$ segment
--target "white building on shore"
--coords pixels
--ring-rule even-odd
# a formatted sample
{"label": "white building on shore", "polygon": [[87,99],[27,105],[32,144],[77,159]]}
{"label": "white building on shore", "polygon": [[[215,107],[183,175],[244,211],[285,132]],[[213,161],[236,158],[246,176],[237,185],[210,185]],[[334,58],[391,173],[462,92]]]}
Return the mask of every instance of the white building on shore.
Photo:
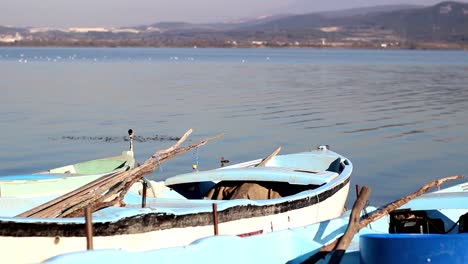
{"label": "white building on shore", "polygon": [[0,42],[5,43],[14,43],[15,41],[19,41],[23,39],[23,38],[18,32],[14,35],[10,34],[4,34],[0,35]]}

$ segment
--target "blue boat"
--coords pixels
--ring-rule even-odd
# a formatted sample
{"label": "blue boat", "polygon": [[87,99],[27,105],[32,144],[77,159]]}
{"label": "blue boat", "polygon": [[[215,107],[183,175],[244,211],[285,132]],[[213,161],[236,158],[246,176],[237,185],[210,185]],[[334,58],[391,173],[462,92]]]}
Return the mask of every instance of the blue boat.
{"label": "blue boat", "polygon": [[123,151],[121,155],[81,162],[74,164],[67,165],[39,172],[19,175],[8,175],[0,176],[0,199],[24,198],[41,197],[55,195],[62,195],[78,188],[92,181],[104,176],[129,170],[134,168],[135,163],[133,147],[133,131],[129,129],[130,147],[129,151]]}
{"label": "blue boat", "polygon": [[[468,181],[451,187],[423,195],[412,200],[392,213],[368,225],[355,235],[341,262],[342,263],[468,263],[467,243],[468,239],[467,221],[468,203]],[[142,262],[156,260],[160,263],[271,263],[316,263],[310,260],[320,249],[345,233],[348,224],[350,211],[347,211],[343,216],[311,225],[242,238],[235,236],[214,236],[198,240],[186,246],[139,252],[131,252],[124,250],[95,250],[63,255],[49,259],[44,263],[98,263],[104,260],[115,263]],[[369,206],[365,209],[370,213],[376,212],[378,208]],[[323,259],[319,259],[317,263],[328,263],[329,256]]]}
{"label": "blue boat", "polygon": [[[282,155],[275,155],[269,159],[259,159],[208,171],[196,171],[181,175],[177,175],[160,182],[148,181],[147,194],[146,206],[142,208],[143,184],[135,184],[126,195],[124,199],[125,207],[108,207],[93,213],[92,218],[94,232],[93,243],[95,249],[122,249],[130,251],[141,251],[187,245],[201,238],[215,234],[245,237],[303,226],[340,216],[343,212],[349,188],[352,164],[348,159],[324,147],[311,151]],[[39,262],[56,255],[79,251],[86,249],[85,221],[82,217],[70,218],[21,218],[14,215],[48,201],[55,197],[35,197],[18,199],[0,199],[0,228],[0,245],[3,257],[20,263]],[[28,248],[28,254],[16,254],[20,248]]]}

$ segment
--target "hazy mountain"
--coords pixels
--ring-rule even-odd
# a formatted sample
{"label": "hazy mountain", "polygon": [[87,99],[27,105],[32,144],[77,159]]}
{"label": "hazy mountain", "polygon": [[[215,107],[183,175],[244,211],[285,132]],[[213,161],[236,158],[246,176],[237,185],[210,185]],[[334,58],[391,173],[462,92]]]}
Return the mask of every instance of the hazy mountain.
{"label": "hazy mountain", "polygon": [[[348,3],[344,2],[341,6],[337,6],[335,2],[333,2],[326,0],[296,0],[281,9],[284,12],[297,14],[314,13],[332,13],[336,12],[341,13],[343,12],[343,15],[355,15],[372,12],[389,11],[419,7],[425,7],[421,5],[407,4],[399,4],[395,5],[385,4],[380,3],[383,1],[351,1]],[[350,7],[358,5],[361,5],[357,7]]]}
{"label": "hazy mountain", "polygon": [[319,12],[323,15],[327,17],[333,17],[337,18],[342,17],[348,17],[352,16],[363,15],[371,13],[392,12],[392,11],[407,10],[419,8],[421,8],[424,6],[414,5],[383,5],[381,6],[366,7],[358,8],[346,9],[342,10],[332,11]]}
{"label": "hazy mountain", "polygon": [[143,30],[146,29],[151,29],[155,30],[157,29],[162,32],[191,31],[217,31],[230,30],[242,27],[249,27],[257,25],[261,25],[270,22],[286,17],[288,17],[291,15],[276,15],[274,16],[268,16],[257,18],[252,18],[240,19],[232,21],[228,21],[223,23],[216,23],[198,24],[182,22],[160,22],[156,23],[146,26],[135,27],[135,29]]}
{"label": "hazy mountain", "polygon": [[291,46],[321,47],[325,46],[342,47],[380,47],[382,43],[390,43],[391,47],[400,48],[414,47],[415,43],[440,43],[435,46],[440,47],[449,43],[455,43],[457,48],[468,48],[468,4],[456,2],[444,2],[428,7],[420,7],[404,5],[381,6],[375,7],[303,14],[288,14],[222,23],[202,24],[194,24],[182,22],[161,22],[137,27],[120,29],[104,28],[79,31],[65,30],[61,31],[47,30],[35,30],[6,27],[0,27],[0,44],[3,36],[4,42],[8,45],[52,45],[125,46],[178,46],[234,47],[265,46],[280,47]]}
{"label": "hazy mountain", "polygon": [[25,29],[23,28],[10,27],[2,26],[0,24],[0,34],[11,34],[22,33],[28,30]]}
{"label": "hazy mountain", "polygon": [[147,28],[157,29],[162,32],[175,31],[181,31],[198,30],[202,29],[207,30],[216,30],[217,26],[214,24],[195,24],[183,22],[160,22],[147,26]]}
{"label": "hazy mountain", "polygon": [[437,5],[430,7],[412,10],[400,11],[385,13],[378,15],[370,15],[367,19],[368,23],[372,25],[385,27],[393,30],[405,38],[430,40],[459,41],[468,41],[468,4],[455,2],[444,2]]}
{"label": "hazy mountain", "polygon": [[418,8],[412,6],[406,9],[402,9],[396,6],[391,6],[388,11],[385,7],[381,7],[358,10],[348,10],[333,12],[326,12],[296,15],[292,15],[263,23],[245,23],[237,28],[237,30],[248,31],[256,31],[260,30],[268,32],[295,31],[301,30],[308,31],[315,29],[326,27],[336,27],[345,30],[361,28],[367,29],[372,28],[379,30],[391,30],[402,37],[412,39],[443,40],[467,40],[468,34],[468,4],[456,2],[443,2],[434,6]]}

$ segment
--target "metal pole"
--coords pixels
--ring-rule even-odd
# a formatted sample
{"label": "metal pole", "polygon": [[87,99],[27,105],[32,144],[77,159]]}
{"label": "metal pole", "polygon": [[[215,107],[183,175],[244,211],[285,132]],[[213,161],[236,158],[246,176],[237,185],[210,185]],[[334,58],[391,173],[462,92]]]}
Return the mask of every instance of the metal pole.
{"label": "metal pole", "polygon": [[93,248],[93,228],[92,224],[91,207],[87,207],[83,210],[85,210],[85,228],[87,243],[87,250],[92,250]]}
{"label": "metal pole", "polygon": [[147,189],[147,187],[148,187],[146,182],[144,180],[142,184],[143,185],[142,196],[142,208],[145,208],[146,206]]}
{"label": "metal pole", "polygon": [[213,212],[213,219],[214,231],[214,235],[218,235],[218,221],[217,208],[217,204],[215,203],[212,204]]}
{"label": "metal pole", "polygon": [[133,143],[134,133],[132,129],[129,129],[128,132],[130,144],[130,152],[132,152],[133,154],[134,148]]}
{"label": "metal pole", "polygon": [[221,157],[220,163],[221,165],[219,166],[223,167],[226,165],[224,164],[231,162],[228,160],[224,159],[224,157]]}

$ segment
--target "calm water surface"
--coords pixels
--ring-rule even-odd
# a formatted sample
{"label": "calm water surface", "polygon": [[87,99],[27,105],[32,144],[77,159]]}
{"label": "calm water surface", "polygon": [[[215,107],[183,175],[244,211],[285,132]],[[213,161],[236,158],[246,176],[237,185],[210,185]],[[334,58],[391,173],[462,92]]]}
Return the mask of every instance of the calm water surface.
{"label": "calm water surface", "polygon": [[[305,151],[322,144],[329,144],[333,150],[347,156],[354,164],[352,183],[372,187],[371,203],[379,205],[400,197],[437,178],[458,174],[467,174],[468,108],[468,51],[410,51],[282,49],[116,49],[0,48],[0,120],[1,128],[0,175],[34,172],[70,163],[113,155],[128,148],[128,143],[122,140],[128,128],[133,128],[138,136],[149,137],[156,135],[178,137],[191,127],[194,131],[190,143],[214,134],[225,133],[225,137],[163,164],[150,178],[159,179],[191,170],[191,165],[198,161],[200,170],[219,167],[219,160],[222,155],[233,163],[264,157],[278,146],[282,146],[282,153]],[[175,143],[169,140],[155,141],[149,140],[135,145],[137,162],[142,162],[154,152]],[[352,190],[349,203],[355,199]],[[99,137],[111,137],[109,142]]]}

